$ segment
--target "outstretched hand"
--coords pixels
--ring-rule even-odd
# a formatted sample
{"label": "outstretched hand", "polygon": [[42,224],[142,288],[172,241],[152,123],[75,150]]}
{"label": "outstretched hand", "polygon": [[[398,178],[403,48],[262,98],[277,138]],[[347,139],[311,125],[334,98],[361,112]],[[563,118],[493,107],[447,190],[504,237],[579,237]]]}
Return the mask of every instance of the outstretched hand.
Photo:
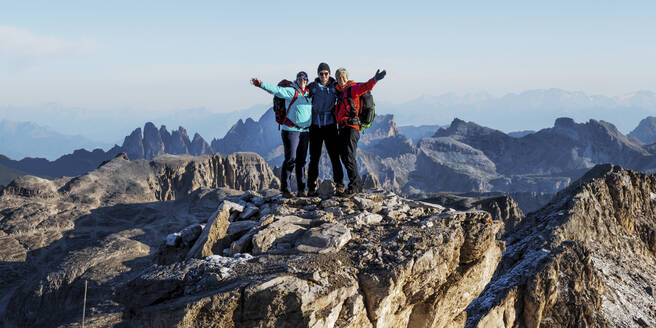
{"label": "outstretched hand", "polygon": [[379,81],[383,79],[386,75],[386,71],[384,69],[383,71],[377,70],[376,75],[375,73],[374,79],[375,81]]}
{"label": "outstretched hand", "polygon": [[252,78],[250,81],[252,85],[253,85],[257,87],[261,87],[261,80],[260,80],[257,78]]}

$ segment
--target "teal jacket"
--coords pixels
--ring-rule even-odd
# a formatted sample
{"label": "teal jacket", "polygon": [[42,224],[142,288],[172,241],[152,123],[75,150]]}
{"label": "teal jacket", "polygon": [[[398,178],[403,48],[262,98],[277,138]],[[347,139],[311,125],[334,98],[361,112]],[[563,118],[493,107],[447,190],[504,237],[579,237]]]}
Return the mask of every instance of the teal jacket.
{"label": "teal jacket", "polygon": [[298,126],[302,128],[291,127],[283,125],[282,130],[292,131],[307,132],[312,122],[312,103],[309,97],[309,89],[306,88],[305,92],[302,94],[300,87],[295,83],[290,87],[281,87],[263,82],[261,84],[261,88],[273,95],[277,97],[285,99],[285,107],[289,109],[289,105],[295,94],[295,90],[298,90],[299,95],[298,97],[289,110],[287,117]]}

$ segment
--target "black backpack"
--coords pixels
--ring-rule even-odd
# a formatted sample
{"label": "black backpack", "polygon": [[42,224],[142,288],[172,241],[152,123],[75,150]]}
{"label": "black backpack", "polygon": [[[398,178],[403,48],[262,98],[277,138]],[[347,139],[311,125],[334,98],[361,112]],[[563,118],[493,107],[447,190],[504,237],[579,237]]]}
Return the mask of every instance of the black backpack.
{"label": "black backpack", "polygon": [[[292,127],[299,127],[287,117],[289,111],[291,107],[298,97],[299,93],[297,89],[295,89],[295,95],[291,101],[289,106],[290,107],[286,108],[285,103],[285,99],[274,96],[273,103],[273,108],[275,115],[275,120],[279,125],[278,129],[280,129],[280,125],[284,125]],[[293,85],[293,82],[287,80],[283,80],[278,83],[278,86],[289,87]]]}
{"label": "black backpack", "polygon": [[375,117],[375,104],[371,92],[369,91],[360,96],[360,110],[357,117],[355,117],[355,108],[353,100],[351,94],[351,87],[347,87],[347,97],[349,104],[351,108],[351,119],[348,120],[352,122],[351,124],[359,125],[361,131],[363,131],[371,126],[374,121]]}

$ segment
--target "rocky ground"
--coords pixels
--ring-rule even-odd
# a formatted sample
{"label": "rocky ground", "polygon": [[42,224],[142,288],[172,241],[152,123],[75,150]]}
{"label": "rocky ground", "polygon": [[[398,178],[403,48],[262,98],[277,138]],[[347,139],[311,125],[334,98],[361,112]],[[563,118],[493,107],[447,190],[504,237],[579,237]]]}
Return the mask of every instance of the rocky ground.
{"label": "rocky ground", "polygon": [[152,161],[129,161],[121,156],[82,176],[51,181],[33,177],[21,177],[4,189],[0,198],[0,309],[3,327],[80,327],[85,282],[88,286],[85,325],[91,327],[537,327],[591,326],[648,327],[656,325],[655,271],[656,223],[653,207],[656,200],[656,178],[611,166],[598,166],[540,210],[525,216],[510,196],[474,199],[451,198],[442,205],[405,199],[393,193],[372,189],[351,198],[333,196],[331,183],[323,182],[320,197],[282,199],[276,190],[278,181],[260,156],[246,152],[226,156],[161,156]]}

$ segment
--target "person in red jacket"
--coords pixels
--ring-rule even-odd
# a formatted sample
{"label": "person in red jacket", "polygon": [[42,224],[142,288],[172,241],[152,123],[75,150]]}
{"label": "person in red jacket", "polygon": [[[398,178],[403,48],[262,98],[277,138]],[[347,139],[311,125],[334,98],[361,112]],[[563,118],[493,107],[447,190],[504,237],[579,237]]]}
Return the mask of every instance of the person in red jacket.
{"label": "person in red jacket", "polygon": [[[338,128],[338,137],[342,150],[340,154],[341,159],[346,169],[349,180],[349,184],[345,194],[349,195],[362,192],[362,182],[358,172],[356,157],[357,153],[357,146],[360,136],[360,125],[357,119],[360,108],[359,97],[368,91],[372,90],[376,83],[385,77],[386,71],[377,70],[375,76],[366,83],[356,83],[348,79],[348,71],[344,68],[338,68],[335,74],[337,82],[336,89],[338,96],[335,115]],[[349,90],[352,101],[349,101]]]}

